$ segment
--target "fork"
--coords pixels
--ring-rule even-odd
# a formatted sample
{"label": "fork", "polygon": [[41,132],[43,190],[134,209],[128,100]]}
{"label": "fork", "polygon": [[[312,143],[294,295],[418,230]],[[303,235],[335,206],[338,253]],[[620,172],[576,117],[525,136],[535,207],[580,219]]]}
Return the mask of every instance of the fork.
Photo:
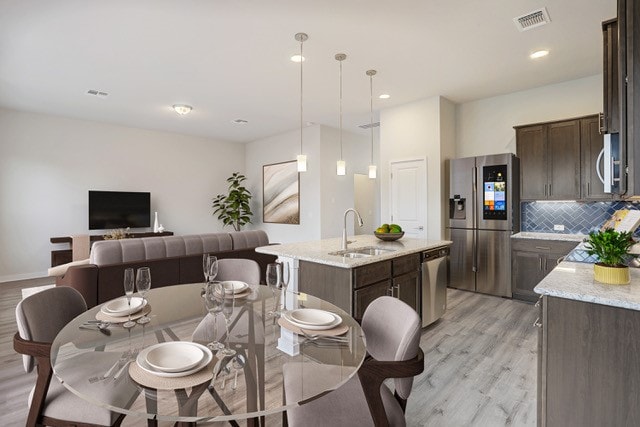
{"label": "fork", "polygon": [[136,350],[132,352],[128,352],[129,354],[123,365],[116,373],[113,378],[114,381],[118,379],[129,365],[131,362],[135,361],[139,353],[139,350]]}
{"label": "fork", "polygon": [[336,336],[332,336],[317,334],[313,334],[303,329],[300,329],[305,338],[309,341],[323,340],[330,341],[338,343],[349,343],[349,337]]}
{"label": "fork", "polygon": [[89,382],[92,383],[103,380],[105,380],[111,376],[115,371],[117,369],[124,363],[128,360],[129,351],[126,351],[121,355],[119,359],[115,361],[113,365],[100,377],[93,377],[89,378]]}

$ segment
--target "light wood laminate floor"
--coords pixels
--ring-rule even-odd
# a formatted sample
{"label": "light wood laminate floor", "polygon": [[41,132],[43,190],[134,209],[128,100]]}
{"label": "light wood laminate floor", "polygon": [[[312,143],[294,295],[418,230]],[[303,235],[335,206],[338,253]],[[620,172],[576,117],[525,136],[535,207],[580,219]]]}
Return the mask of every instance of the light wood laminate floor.
{"label": "light wood laminate floor", "polygon": [[[496,297],[448,289],[448,309],[443,318],[422,332],[421,347],[425,354],[425,371],[415,379],[413,391],[407,409],[407,426],[534,426],[536,422],[536,351],[537,329],[532,326],[536,316],[536,310],[532,305]],[[12,337],[16,330],[15,307],[21,297],[21,288],[50,283],[50,278],[0,284],[0,426],[21,426],[26,419],[28,394],[35,381],[35,375],[24,373],[20,356],[12,350]],[[139,426],[147,424],[139,418],[126,417],[124,426]],[[280,425],[280,415],[267,418],[268,425]]]}

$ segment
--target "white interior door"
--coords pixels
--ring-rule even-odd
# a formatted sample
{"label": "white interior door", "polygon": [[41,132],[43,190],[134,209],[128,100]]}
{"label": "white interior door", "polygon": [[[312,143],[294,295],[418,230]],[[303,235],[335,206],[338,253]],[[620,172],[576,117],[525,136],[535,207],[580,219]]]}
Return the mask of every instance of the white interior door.
{"label": "white interior door", "polygon": [[400,225],[405,232],[405,237],[427,238],[426,228],[427,220],[427,196],[426,159],[419,159],[416,160],[391,162],[390,170],[391,174],[390,178],[391,188],[390,201],[391,199],[391,222]]}

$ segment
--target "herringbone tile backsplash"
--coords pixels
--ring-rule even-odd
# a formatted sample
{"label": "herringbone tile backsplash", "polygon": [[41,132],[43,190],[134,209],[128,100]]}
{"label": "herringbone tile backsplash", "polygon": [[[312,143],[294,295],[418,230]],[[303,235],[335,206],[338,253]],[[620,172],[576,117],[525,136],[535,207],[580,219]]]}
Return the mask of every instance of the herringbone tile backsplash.
{"label": "herringbone tile backsplash", "polygon": [[[622,209],[629,209],[640,210],[640,203],[620,202],[521,202],[521,231],[575,234],[586,234],[601,227],[605,221],[609,219],[615,211]],[[565,225],[565,230],[562,232],[554,231],[554,225]],[[634,235],[640,236],[640,227]]]}

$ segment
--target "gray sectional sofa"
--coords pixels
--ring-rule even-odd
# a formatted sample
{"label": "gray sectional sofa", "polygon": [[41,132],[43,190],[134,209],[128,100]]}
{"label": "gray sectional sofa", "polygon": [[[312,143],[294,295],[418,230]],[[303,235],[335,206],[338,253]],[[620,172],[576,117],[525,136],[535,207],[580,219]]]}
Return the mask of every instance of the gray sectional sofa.
{"label": "gray sectional sofa", "polygon": [[276,261],[274,256],[256,253],[254,248],[270,244],[268,237],[263,230],[217,233],[177,236],[155,237],[97,241],[92,246],[89,264],[69,267],[64,275],[56,278],[57,286],[71,286],[81,293],[90,307],[123,295],[123,277],[125,268],[151,267],[152,288],[167,286],[183,283],[200,282],[204,280],[202,268],[202,254],[207,253],[223,258],[248,258],[257,261],[261,268],[261,277],[264,277],[267,263]]}

